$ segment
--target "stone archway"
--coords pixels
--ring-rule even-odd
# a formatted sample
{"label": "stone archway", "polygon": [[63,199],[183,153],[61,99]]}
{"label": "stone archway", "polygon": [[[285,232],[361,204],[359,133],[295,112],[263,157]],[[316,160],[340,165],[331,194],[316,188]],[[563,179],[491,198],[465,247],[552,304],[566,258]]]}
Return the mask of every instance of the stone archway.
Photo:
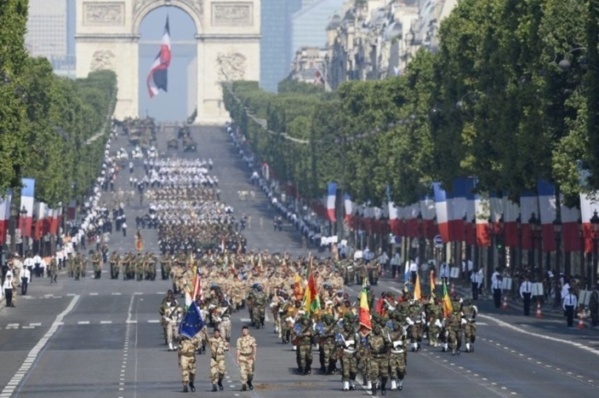
{"label": "stone archway", "polygon": [[199,124],[221,124],[230,119],[223,105],[220,81],[258,80],[260,65],[260,0],[84,0],[77,6],[76,47],[76,77],[84,77],[94,70],[111,69],[118,75],[118,91],[115,118],[139,117],[138,64],[139,60],[138,53],[139,30],[141,22],[147,14],[158,7],[167,6],[178,7],[190,15],[196,27],[197,60],[197,103],[198,115],[195,122]]}

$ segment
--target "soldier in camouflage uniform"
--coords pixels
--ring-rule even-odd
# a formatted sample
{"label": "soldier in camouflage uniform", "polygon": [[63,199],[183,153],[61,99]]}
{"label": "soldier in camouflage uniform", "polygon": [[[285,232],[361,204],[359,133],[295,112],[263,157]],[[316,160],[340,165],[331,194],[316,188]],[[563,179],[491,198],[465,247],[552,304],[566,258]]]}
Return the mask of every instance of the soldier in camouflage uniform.
{"label": "soldier in camouflage uniform", "polygon": [[257,352],[257,345],[256,341],[249,333],[249,328],[245,325],[242,329],[242,336],[237,339],[237,363],[240,368],[240,375],[242,386],[241,390],[245,392],[248,388],[253,391],[254,364]]}
{"label": "soldier in camouflage uniform", "polygon": [[466,298],[462,306],[462,311],[465,342],[465,348],[466,352],[473,352],[474,350],[473,345],[476,339],[476,328],[475,319],[478,313],[477,307],[473,303],[471,298]]}
{"label": "soldier in camouflage uniform", "polygon": [[336,341],[341,357],[341,366],[343,386],[343,391],[355,390],[355,381],[358,369],[357,347],[359,343],[360,338],[358,334],[355,330],[353,316],[348,315],[343,318],[343,329],[337,336]]}
{"label": "soldier in camouflage uniform", "polygon": [[391,381],[391,390],[403,390],[403,381],[406,373],[407,361],[407,342],[406,335],[400,323],[397,322],[393,324],[393,328],[389,333],[389,337],[391,344],[389,356],[389,366]]}
{"label": "soldier in camouflage uniform", "polygon": [[94,271],[94,279],[99,279],[101,278],[102,266],[102,256],[99,251],[94,251],[92,255],[91,256],[91,260]]}
{"label": "soldier in camouflage uniform", "polygon": [[212,391],[216,392],[218,387],[222,392],[223,388],[222,380],[223,380],[225,373],[225,346],[226,344],[220,333],[219,329],[215,329],[212,337],[207,341],[210,348],[211,355],[210,366],[210,372],[211,382],[213,387]]}
{"label": "soldier in camouflage uniform", "polygon": [[298,327],[298,332],[296,335],[295,343],[297,347],[297,358],[300,374],[306,375],[311,373],[312,355],[312,344],[314,336],[311,320],[307,316],[303,316]]}
{"label": "soldier in camouflage uniform", "polygon": [[325,314],[322,318],[322,328],[319,332],[318,336],[321,370],[325,374],[330,375],[335,373],[337,359],[336,352],[335,341],[336,327],[333,315],[329,314]]}
{"label": "soldier in camouflage uniform", "polygon": [[439,340],[442,327],[443,313],[443,309],[442,304],[440,299],[436,299],[429,305],[428,312],[428,335],[429,345],[435,347],[439,347]]}
{"label": "soldier in camouflage uniform", "polygon": [[188,392],[188,385],[192,392],[195,392],[195,387],[194,385],[196,369],[196,351],[200,341],[195,337],[191,339],[182,336],[179,343],[178,348],[179,367],[181,368],[182,372],[183,392]]}
{"label": "soldier in camouflage uniform", "polygon": [[389,362],[389,346],[391,343],[389,336],[386,340],[383,335],[383,331],[381,326],[377,324],[373,326],[373,332],[368,336],[368,340],[370,359],[370,373],[369,380],[371,383],[371,389],[372,395],[377,395],[377,383],[380,376],[380,385],[382,394],[386,395],[386,385],[388,380]]}
{"label": "soldier in camouflage uniform", "polygon": [[58,267],[58,262],[56,258],[57,257],[52,257],[49,267],[49,276],[51,280],[51,283],[57,283]]}

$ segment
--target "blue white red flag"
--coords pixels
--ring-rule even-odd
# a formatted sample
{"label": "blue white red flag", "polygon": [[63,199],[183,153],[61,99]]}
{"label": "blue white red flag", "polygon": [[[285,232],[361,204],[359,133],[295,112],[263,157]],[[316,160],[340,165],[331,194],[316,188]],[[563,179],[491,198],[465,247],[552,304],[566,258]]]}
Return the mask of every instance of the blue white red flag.
{"label": "blue white red flag", "polygon": [[168,80],[167,73],[171,60],[171,43],[169,22],[168,15],[167,18],[166,23],[159,53],[156,57],[147,78],[147,83],[149,94],[151,98],[157,95],[161,89],[167,93]]}

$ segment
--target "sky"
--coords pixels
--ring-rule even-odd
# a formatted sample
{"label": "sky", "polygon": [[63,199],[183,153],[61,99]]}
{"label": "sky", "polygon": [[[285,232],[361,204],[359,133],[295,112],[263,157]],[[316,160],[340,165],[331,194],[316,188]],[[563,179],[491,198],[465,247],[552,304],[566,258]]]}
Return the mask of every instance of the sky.
{"label": "sky", "polygon": [[[184,121],[189,117],[188,108],[195,109],[195,104],[188,104],[188,85],[192,83],[188,80],[187,71],[188,67],[196,56],[196,50],[195,45],[177,44],[177,41],[195,41],[196,28],[190,16],[182,10],[173,6],[163,6],[152,11],[144,18],[140,26],[139,69],[139,113],[140,117],[148,115],[160,121]],[[172,43],[172,58],[168,73],[168,92],[161,91],[159,95],[153,98],[149,97],[146,81],[149,71],[160,48],[159,43],[163,35],[167,14],[169,18],[170,31]],[[157,42],[151,44],[143,43],[149,41]]]}

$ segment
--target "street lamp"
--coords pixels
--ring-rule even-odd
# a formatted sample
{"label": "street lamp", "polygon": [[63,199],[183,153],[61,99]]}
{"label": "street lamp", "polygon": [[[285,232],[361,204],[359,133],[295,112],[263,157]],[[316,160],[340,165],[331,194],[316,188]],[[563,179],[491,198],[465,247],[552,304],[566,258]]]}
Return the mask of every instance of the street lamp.
{"label": "street lamp", "polygon": [[424,230],[424,222],[423,217],[421,212],[419,212],[417,216],[418,232],[418,255],[420,264],[421,264],[425,261],[424,258],[424,247],[425,249],[424,236],[423,238],[424,233],[423,228]]}
{"label": "street lamp", "polygon": [[[559,307],[561,299],[561,294],[558,283],[561,265],[561,249],[560,245],[561,241],[562,226],[562,222],[560,218],[556,217],[556,218],[553,222],[553,226],[555,242],[555,255],[556,271],[554,275],[555,287],[555,296],[554,305],[556,308]],[[565,276],[568,277],[568,275]]]}
{"label": "street lamp", "polygon": [[599,238],[599,217],[595,209],[593,216],[590,221],[592,227],[593,247],[593,265],[591,281],[591,287],[592,289],[596,286],[597,269],[597,265],[598,261],[597,256],[597,245]]}
{"label": "street lamp", "polygon": [[[591,279],[591,268],[589,263],[585,261],[585,244],[584,229],[581,217],[578,220],[578,230],[580,246],[580,261],[581,267],[584,267],[586,263],[586,269],[585,273],[587,282],[587,286]],[[568,271],[570,270],[565,270]]]}
{"label": "street lamp", "polygon": [[528,221],[531,233],[530,235],[531,245],[529,265],[530,268],[531,266],[531,270],[534,270],[535,266],[535,262],[536,236],[536,230],[537,220],[535,212],[533,212],[530,217]]}
{"label": "street lamp", "polygon": [[22,227],[21,230],[21,256],[24,256],[24,254],[26,250],[26,246],[25,241],[26,243],[26,238],[24,233],[25,227],[25,223],[24,219],[27,214],[27,210],[25,206],[23,205],[20,211],[20,219],[24,221],[21,222]]}

